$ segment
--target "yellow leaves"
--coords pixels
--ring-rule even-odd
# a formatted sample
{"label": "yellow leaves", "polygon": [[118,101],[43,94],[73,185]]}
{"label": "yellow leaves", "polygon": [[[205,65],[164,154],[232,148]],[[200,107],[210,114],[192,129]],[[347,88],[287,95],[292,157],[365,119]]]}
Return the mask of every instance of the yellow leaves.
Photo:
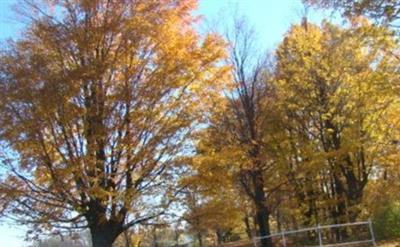
{"label": "yellow leaves", "polygon": [[39,184],[43,185],[48,183],[51,182],[52,179],[51,176],[47,170],[39,171],[41,170],[36,170],[36,182]]}
{"label": "yellow leaves", "polygon": [[[290,164],[294,161],[299,177],[312,180],[316,176],[325,176],[334,172],[343,185],[347,182],[349,172],[360,181],[366,179],[362,173],[378,177],[379,171],[398,158],[388,154],[393,151],[393,145],[387,141],[398,134],[398,118],[389,113],[395,106],[396,97],[390,89],[390,82],[398,79],[397,70],[390,65],[394,65],[392,53],[397,50],[394,39],[385,28],[375,27],[364,20],[360,20],[351,27],[337,27],[325,22],[319,27],[310,24],[308,30],[299,25],[293,27],[277,50],[277,86],[281,105],[287,116],[287,124],[290,130],[288,143],[290,152],[296,157],[295,161],[289,159]],[[338,203],[337,198],[325,199],[317,199],[323,207]],[[397,118],[397,123],[388,128],[385,123],[392,122]],[[341,175],[341,169],[349,169]]]}
{"label": "yellow leaves", "polygon": [[[63,18],[52,16],[62,25],[49,20],[38,23],[34,21],[28,33],[12,47],[8,55],[1,59],[2,72],[11,79],[3,82],[1,95],[0,118],[2,137],[17,154],[20,167],[27,166],[26,172],[35,171],[31,181],[45,189],[46,193],[36,193],[41,203],[32,206],[38,209],[47,204],[47,197],[65,197],[66,208],[60,207],[58,213],[67,215],[88,210],[88,200],[94,200],[107,208],[131,207],[140,203],[144,197],[154,193],[160,181],[170,177],[177,158],[187,151],[189,133],[201,119],[202,109],[216,104],[221,107],[219,98],[213,96],[220,94],[227,84],[229,68],[220,63],[225,56],[225,43],[218,35],[212,34],[202,37],[195,31],[193,24],[196,19],[191,13],[198,1],[152,0],[126,1],[112,1],[106,6],[100,1],[85,1],[85,7],[81,6],[82,1],[72,1],[68,9],[61,5],[57,6],[63,13]],[[209,156],[193,162],[210,166],[221,157],[218,149]],[[164,201],[168,201],[175,193],[175,180],[167,180],[168,187]],[[222,172],[217,167],[204,175],[211,177]],[[23,187],[24,183],[13,177],[15,188]],[[133,208],[128,213],[142,211],[143,207]]]}
{"label": "yellow leaves", "polygon": [[109,199],[112,194],[113,196],[113,192],[103,189],[97,184],[96,185],[96,186],[91,187],[88,191],[88,193],[92,196],[101,200],[108,200],[108,197]]}

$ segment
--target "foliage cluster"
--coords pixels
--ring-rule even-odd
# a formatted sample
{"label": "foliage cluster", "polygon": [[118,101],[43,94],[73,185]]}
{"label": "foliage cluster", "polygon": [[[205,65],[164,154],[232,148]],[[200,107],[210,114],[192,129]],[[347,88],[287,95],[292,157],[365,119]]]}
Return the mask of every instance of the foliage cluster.
{"label": "foliage cluster", "polygon": [[[167,245],[190,241],[196,245],[202,246],[267,235],[274,231],[326,224],[343,223],[373,216],[381,238],[400,235],[398,198],[399,186],[400,103],[399,92],[399,46],[395,23],[400,9],[393,1],[381,1],[379,6],[373,1],[305,1],[319,7],[338,6],[350,19],[341,27],[324,20],[320,25],[310,23],[306,19],[290,28],[275,51],[268,55],[255,49],[255,33],[244,20],[237,18],[224,37],[216,33],[198,34],[193,25],[199,20],[191,14],[198,2],[194,0],[67,0],[47,1],[25,0],[20,11],[31,20],[20,39],[10,41],[0,55],[0,141],[1,147],[0,214],[33,227],[28,236],[34,238],[42,234],[65,235],[81,229],[89,229],[93,247]],[[331,231],[329,238],[340,241],[349,237],[350,229]],[[275,243],[266,237],[261,242],[262,247],[271,247]],[[312,242],[316,236],[312,234],[306,238]],[[386,203],[382,208],[380,199],[385,198]]]}

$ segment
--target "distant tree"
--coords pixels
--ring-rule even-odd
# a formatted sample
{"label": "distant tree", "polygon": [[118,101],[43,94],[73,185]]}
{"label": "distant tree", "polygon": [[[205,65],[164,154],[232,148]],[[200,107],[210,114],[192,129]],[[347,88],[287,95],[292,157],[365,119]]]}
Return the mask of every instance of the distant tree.
{"label": "distant tree", "polygon": [[36,240],[34,242],[30,247],[92,247],[90,234],[87,230],[86,232],[75,233],[70,236],[53,236],[42,239]]}
{"label": "distant tree", "polygon": [[191,26],[196,18],[190,14],[196,6],[196,1],[154,0],[78,0],[42,1],[26,0],[24,6],[30,23],[19,40],[11,41],[3,50],[0,57],[0,133],[2,170],[6,172],[0,181],[0,212],[24,224],[32,224],[35,230],[44,231],[89,228],[94,247],[109,247],[119,235],[134,225],[148,221],[164,213],[172,201],[179,188],[175,183],[177,177],[175,161],[183,152],[190,132],[195,126],[201,116],[199,109],[205,103],[213,90],[223,84],[225,70],[219,62],[224,55],[223,41],[215,35],[199,36]]}
{"label": "distant tree", "polygon": [[[236,191],[230,191],[229,183],[224,183],[225,187],[220,187],[220,184],[204,178],[202,173],[201,178],[196,176],[194,180],[196,184],[185,190],[182,202],[185,212],[181,219],[188,223],[187,225],[188,232],[194,236],[198,241],[200,245],[205,246],[203,239],[208,236],[213,236],[214,244],[220,244],[235,240],[239,235],[238,229],[243,225],[242,219],[245,208],[241,209],[240,207],[245,205],[239,203],[239,198]],[[230,179],[221,174],[221,180]],[[208,182],[208,186],[204,184]]]}

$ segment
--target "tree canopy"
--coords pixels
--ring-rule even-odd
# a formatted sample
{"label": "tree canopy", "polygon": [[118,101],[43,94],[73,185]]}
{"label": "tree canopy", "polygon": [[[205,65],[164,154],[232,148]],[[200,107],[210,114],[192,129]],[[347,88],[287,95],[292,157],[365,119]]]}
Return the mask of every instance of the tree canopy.
{"label": "tree canopy", "polygon": [[223,41],[215,35],[200,37],[191,26],[195,19],[190,13],[196,5],[196,1],[104,1],[44,1],[41,5],[28,1],[26,7],[37,11],[38,15],[31,15],[32,21],[21,39],[9,42],[0,59],[1,123],[1,138],[4,149],[3,165],[11,172],[0,182],[2,214],[12,214],[19,221],[32,224],[39,229],[90,228],[94,246],[109,246],[119,234],[134,225],[162,214],[171,202],[179,189],[175,184],[179,170],[175,161],[181,155],[190,131],[196,124],[200,105],[194,103],[222,83],[224,69],[217,62],[224,56]]}
{"label": "tree canopy", "polygon": [[[47,240],[53,242],[70,233],[69,241],[79,243],[72,236],[82,229],[89,229],[93,247],[162,245],[188,242],[197,246],[217,245],[236,240],[246,241],[280,231],[324,224],[338,224],[373,217],[383,237],[399,236],[398,226],[389,220],[399,218],[399,142],[400,138],[399,63],[399,45],[395,27],[399,4],[388,1],[303,1],[322,7],[339,7],[348,18],[340,26],[325,20],[316,25],[305,18],[290,27],[274,51],[265,52],[256,48],[255,30],[242,18],[233,18],[233,25],[226,33],[198,32],[198,17],[193,14],[198,4],[195,0],[63,0],[52,1],[25,0],[18,10],[29,20],[20,37],[5,44],[0,56],[0,215],[29,226],[28,237],[37,238],[44,234],[61,235]],[[351,238],[354,229],[332,229],[324,238],[338,242]],[[287,241],[303,244],[318,240],[312,231],[308,236]],[[271,247],[277,244],[277,238],[265,237],[259,241],[260,247]]]}

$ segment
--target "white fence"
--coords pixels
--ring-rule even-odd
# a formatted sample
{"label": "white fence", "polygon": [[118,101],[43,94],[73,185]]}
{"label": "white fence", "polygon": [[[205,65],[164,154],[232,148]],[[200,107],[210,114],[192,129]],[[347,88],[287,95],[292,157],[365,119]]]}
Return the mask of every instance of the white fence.
{"label": "white fence", "polygon": [[[276,233],[267,236],[253,237],[253,243],[254,247],[259,247],[260,240],[269,238],[275,242],[279,241],[279,244],[274,246],[281,246],[285,247],[290,246],[322,246],[326,247],[347,246],[352,245],[371,244],[372,246],[376,246],[376,243],[372,224],[371,220],[367,220],[369,221],[340,224],[318,226],[310,228],[305,228],[297,230],[293,230]],[[331,236],[335,229],[340,230],[340,228],[350,230],[353,228],[348,238],[336,243],[327,243],[331,238],[325,235],[331,234]],[[308,234],[313,232],[315,240],[315,243],[310,243],[306,244],[304,243],[299,245],[298,241],[293,243],[293,235],[304,234]]]}

